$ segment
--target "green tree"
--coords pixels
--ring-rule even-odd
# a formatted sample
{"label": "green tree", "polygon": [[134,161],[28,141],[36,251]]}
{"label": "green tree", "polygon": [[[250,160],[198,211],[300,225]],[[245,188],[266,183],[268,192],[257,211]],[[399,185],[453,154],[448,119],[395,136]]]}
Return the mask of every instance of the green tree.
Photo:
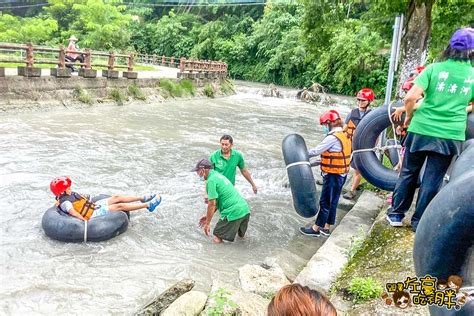
{"label": "green tree", "polygon": [[41,44],[45,44],[52,41],[52,34],[57,31],[58,26],[56,21],[52,19],[34,18],[21,18],[7,14],[0,14],[0,42],[26,43]]}
{"label": "green tree", "polygon": [[131,15],[123,13],[127,7],[120,5],[121,1],[110,0],[106,4],[101,0],[87,0],[87,2],[73,5],[73,9],[76,14],[76,19],[69,28],[69,34],[75,34],[83,42],[82,46],[94,49],[106,50],[113,49],[124,49],[129,47],[130,42],[130,32],[128,26],[132,19]]}

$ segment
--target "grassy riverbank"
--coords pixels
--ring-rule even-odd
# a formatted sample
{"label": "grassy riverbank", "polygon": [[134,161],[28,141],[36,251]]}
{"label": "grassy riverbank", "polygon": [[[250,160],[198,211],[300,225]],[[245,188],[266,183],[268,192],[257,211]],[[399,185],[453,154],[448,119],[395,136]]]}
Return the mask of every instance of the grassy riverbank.
{"label": "grassy riverbank", "polygon": [[[393,305],[388,306],[380,296],[385,289],[385,284],[389,282],[402,282],[408,277],[415,277],[415,272],[413,258],[413,247],[415,235],[409,226],[398,228],[391,227],[385,220],[385,208],[384,206],[375,222],[368,237],[360,236],[355,239],[349,252],[349,261],[333,286],[331,299],[341,311],[348,315],[377,315],[389,313],[395,315],[401,314],[422,315],[428,315],[427,307],[413,306],[403,310],[399,309]],[[411,217],[410,213],[407,218]]]}

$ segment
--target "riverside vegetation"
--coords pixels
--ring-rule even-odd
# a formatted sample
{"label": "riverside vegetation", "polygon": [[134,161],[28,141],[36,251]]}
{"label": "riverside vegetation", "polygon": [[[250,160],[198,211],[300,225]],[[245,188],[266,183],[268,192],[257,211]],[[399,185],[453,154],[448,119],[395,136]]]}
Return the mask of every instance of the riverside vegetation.
{"label": "riverside vegetation", "polygon": [[[463,0],[402,0],[392,1],[268,0],[264,5],[244,6],[210,5],[208,0],[198,0],[173,6],[161,6],[150,0],[127,2],[119,0],[48,0],[48,5],[3,9],[0,18],[0,42],[32,43],[42,45],[53,45],[66,44],[69,36],[74,35],[79,38],[79,46],[98,50],[135,51],[141,53],[224,61],[229,64],[230,77],[239,79],[299,87],[308,86],[313,82],[319,82],[334,93],[353,94],[363,86],[372,87],[378,96],[383,95],[385,86],[394,17],[401,13],[406,13],[407,39],[418,30],[423,30],[425,36],[418,36],[410,45],[417,45],[428,54],[428,62],[433,61],[456,28],[469,25],[470,3]],[[421,20],[422,26],[412,24]],[[416,63],[421,63],[421,55]]]}

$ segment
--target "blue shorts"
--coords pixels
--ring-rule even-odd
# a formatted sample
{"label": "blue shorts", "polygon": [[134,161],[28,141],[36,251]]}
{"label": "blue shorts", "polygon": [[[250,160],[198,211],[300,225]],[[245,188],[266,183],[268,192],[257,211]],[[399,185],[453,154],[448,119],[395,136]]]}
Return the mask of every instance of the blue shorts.
{"label": "blue shorts", "polygon": [[91,217],[92,218],[100,216],[103,216],[109,213],[108,200],[108,198],[104,199],[101,199],[96,202],[95,201],[96,207]]}

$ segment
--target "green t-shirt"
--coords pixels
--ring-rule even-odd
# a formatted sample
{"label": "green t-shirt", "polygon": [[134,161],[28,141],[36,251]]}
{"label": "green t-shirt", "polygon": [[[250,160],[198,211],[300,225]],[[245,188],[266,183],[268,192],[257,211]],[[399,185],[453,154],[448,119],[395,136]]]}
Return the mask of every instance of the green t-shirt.
{"label": "green t-shirt", "polygon": [[415,79],[414,84],[422,88],[425,96],[422,103],[415,113],[409,127],[408,131],[423,135],[454,140],[464,141],[467,120],[466,107],[473,98],[474,80],[474,72],[473,68],[469,62],[460,62],[452,60],[448,60],[443,62],[431,64]]}
{"label": "green t-shirt", "polygon": [[245,169],[245,164],[243,156],[238,150],[231,149],[231,153],[228,160],[225,159],[222,154],[221,149],[219,149],[212,153],[209,159],[214,165],[214,169],[225,176],[234,186],[235,184],[236,169],[238,166],[240,170]]}
{"label": "green t-shirt", "polygon": [[239,193],[225,176],[213,170],[211,170],[206,182],[206,190],[209,200],[217,199],[217,208],[219,211],[223,221],[226,217],[228,221],[240,219],[250,213],[249,207],[246,201]]}

